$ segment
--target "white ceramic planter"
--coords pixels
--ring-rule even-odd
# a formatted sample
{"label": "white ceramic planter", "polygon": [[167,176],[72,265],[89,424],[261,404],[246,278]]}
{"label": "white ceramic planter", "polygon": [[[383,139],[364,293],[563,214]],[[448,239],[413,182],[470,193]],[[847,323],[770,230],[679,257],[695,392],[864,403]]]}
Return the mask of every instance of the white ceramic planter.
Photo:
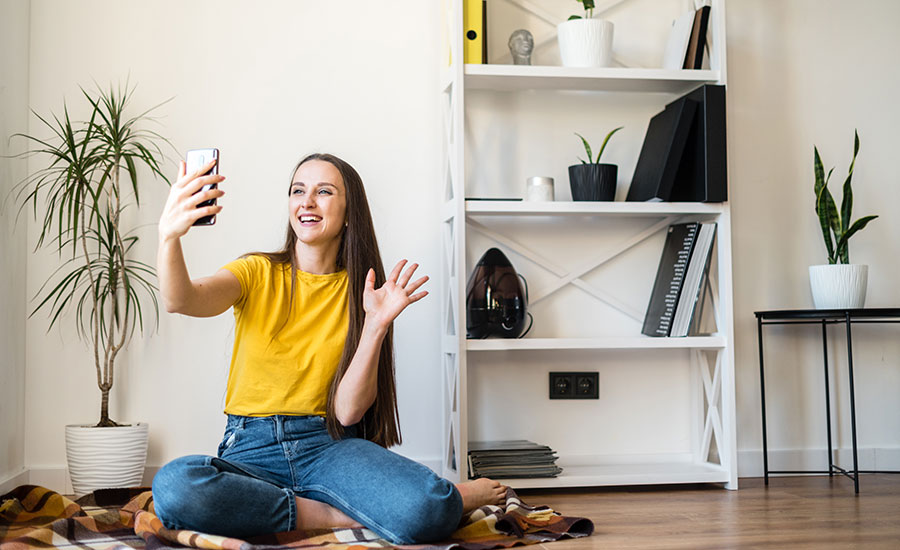
{"label": "white ceramic planter", "polygon": [[611,65],[614,26],[611,21],[595,19],[576,19],[563,22],[558,25],[558,42],[563,66],[570,67],[606,67]]}
{"label": "white ceramic planter", "polygon": [[143,478],[148,445],[149,423],[138,423],[126,426],[98,428],[86,425],[66,425],[66,448],[69,473],[75,495],[87,494],[97,489],[140,486]]}
{"label": "white ceramic planter", "polygon": [[814,304],[816,309],[836,309],[859,308],[864,307],[867,285],[867,265],[853,264],[831,264],[809,266],[810,286]]}

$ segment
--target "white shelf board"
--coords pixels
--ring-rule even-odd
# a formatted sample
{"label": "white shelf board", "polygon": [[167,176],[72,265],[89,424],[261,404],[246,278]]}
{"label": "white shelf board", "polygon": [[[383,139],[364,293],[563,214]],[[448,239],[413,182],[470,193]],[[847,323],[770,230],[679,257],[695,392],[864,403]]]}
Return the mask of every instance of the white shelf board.
{"label": "white shelf board", "polygon": [[465,64],[464,69],[465,89],[479,89],[503,91],[513,91],[535,89],[591,91],[665,93],[683,94],[705,83],[718,83],[720,72],[711,70],[678,70],[635,68],[582,68],[555,66],[532,66],[489,64]]}
{"label": "white shelf board", "polygon": [[675,202],[637,202],[615,201],[564,201],[542,202],[491,200],[466,200],[464,209],[468,215],[605,215],[640,216],[695,215],[720,215],[725,209],[725,203]]}
{"label": "white shelf board", "polygon": [[564,471],[556,478],[529,478],[497,479],[502,483],[516,489],[603,486],[644,485],[729,482],[728,472],[722,467],[714,464],[698,464],[679,462],[669,463],[619,464],[608,464],[569,466],[560,464]]}
{"label": "white shelf board", "polygon": [[643,336],[611,337],[593,338],[532,338],[510,339],[501,338],[476,340],[466,340],[467,351],[494,351],[588,349],[605,349],[614,350],[637,349],[720,349],[725,347],[725,338],[719,335],[708,336],[659,338]]}

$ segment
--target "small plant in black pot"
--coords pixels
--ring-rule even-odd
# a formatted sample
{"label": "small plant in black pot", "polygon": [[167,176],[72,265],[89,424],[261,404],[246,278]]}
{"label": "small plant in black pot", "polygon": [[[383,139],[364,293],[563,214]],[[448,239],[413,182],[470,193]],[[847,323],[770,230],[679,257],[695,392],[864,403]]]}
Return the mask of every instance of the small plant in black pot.
{"label": "small plant in black pot", "polygon": [[573,201],[614,201],[617,183],[617,165],[598,163],[608,142],[612,135],[624,127],[618,127],[607,134],[597,154],[596,161],[591,163],[592,151],[587,140],[579,134],[575,133],[582,141],[587,155],[587,161],[579,157],[581,164],[569,166],[568,171]]}

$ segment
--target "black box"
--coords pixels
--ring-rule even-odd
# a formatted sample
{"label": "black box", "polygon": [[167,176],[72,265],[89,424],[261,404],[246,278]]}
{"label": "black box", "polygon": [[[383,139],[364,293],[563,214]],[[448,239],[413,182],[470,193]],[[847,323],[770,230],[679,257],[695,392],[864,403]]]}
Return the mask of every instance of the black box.
{"label": "black box", "polygon": [[708,85],[696,89],[677,101],[686,98],[693,100],[698,104],[668,200],[674,202],[723,202],[727,200],[727,162],[725,100],[725,87],[720,85]]}

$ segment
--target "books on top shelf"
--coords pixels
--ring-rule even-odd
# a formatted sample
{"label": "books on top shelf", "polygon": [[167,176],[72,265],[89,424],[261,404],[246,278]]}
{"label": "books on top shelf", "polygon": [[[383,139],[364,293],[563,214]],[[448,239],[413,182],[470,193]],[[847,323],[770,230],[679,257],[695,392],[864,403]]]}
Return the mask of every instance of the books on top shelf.
{"label": "books on top shelf", "polygon": [[487,477],[500,479],[505,478],[522,478],[557,477],[563,470],[554,463],[558,458],[555,452],[550,447],[525,440],[501,440],[497,441],[477,441],[469,442],[468,458],[469,478]]}
{"label": "books on top shelf", "polygon": [[702,302],[706,295],[709,283],[709,269],[716,229],[716,223],[689,222],[669,226],[668,231],[641,332],[648,336],[660,337],[693,335],[699,331],[701,314],[703,310]]}
{"label": "books on top shelf", "polygon": [[682,69],[688,50],[692,32],[692,27],[694,19],[694,12],[686,12],[673,21],[663,58],[663,68],[673,70]]}
{"label": "books on top shelf", "polygon": [[687,11],[673,21],[663,58],[663,68],[672,70],[687,69],[702,69],[702,64],[709,18],[710,6],[706,5],[696,10]]}
{"label": "books on top shelf", "polygon": [[706,43],[706,37],[708,25],[710,6],[703,6],[694,13],[692,28],[682,69],[702,70],[703,54]]}

